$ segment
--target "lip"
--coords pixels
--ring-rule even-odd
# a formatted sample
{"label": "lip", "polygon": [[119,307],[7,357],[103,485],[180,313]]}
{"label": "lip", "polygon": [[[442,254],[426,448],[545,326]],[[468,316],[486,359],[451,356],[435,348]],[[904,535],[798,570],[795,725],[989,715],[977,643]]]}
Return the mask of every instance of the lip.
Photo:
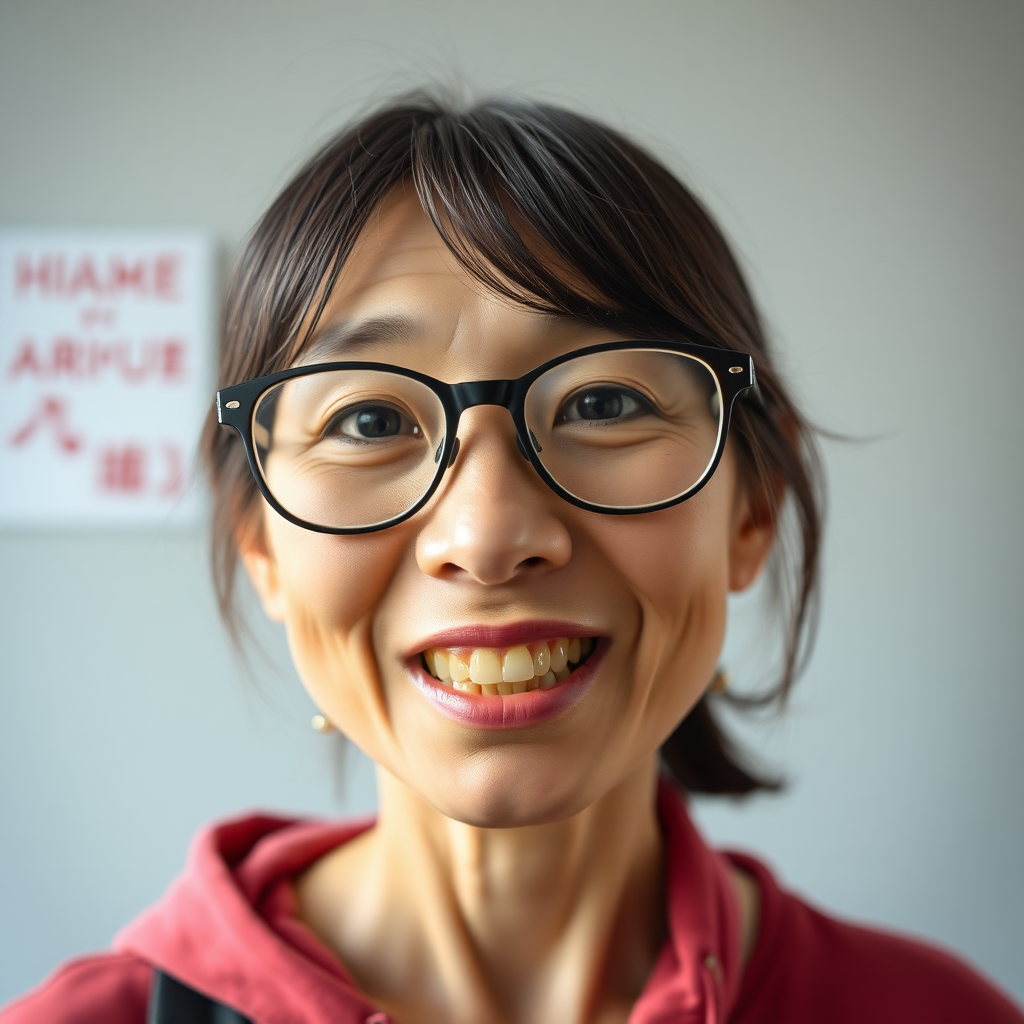
{"label": "lip", "polygon": [[599,638],[603,631],[574,622],[536,619],[522,621],[505,625],[467,625],[453,628],[433,634],[422,639],[405,653],[407,658],[414,658],[430,647],[478,647],[501,648],[561,638],[590,637]]}
{"label": "lip", "polygon": [[[608,645],[599,642],[586,661],[575,669],[569,677],[548,690],[535,690],[520,694],[490,696],[463,693],[444,686],[434,679],[418,661],[410,665],[412,679],[418,690],[447,718],[469,727],[484,730],[509,730],[535,726],[552,719],[580,701],[590,688],[597,668],[605,655]],[[456,646],[452,644],[435,642],[437,646]],[[577,631],[569,636],[589,635]],[[503,646],[501,644],[477,645],[480,646]],[[555,636],[567,636],[563,631]]]}

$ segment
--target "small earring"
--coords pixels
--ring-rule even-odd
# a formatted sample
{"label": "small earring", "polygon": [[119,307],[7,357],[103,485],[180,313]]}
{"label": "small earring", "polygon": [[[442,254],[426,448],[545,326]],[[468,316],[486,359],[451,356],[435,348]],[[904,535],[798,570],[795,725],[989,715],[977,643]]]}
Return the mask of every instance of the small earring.
{"label": "small earring", "polygon": [[710,690],[717,694],[724,693],[728,688],[730,684],[730,677],[727,671],[719,666],[716,670],[710,684]]}
{"label": "small earring", "polygon": [[335,731],[334,725],[330,722],[328,718],[321,713],[316,713],[311,720],[311,725],[314,730],[322,735],[326,735]]}

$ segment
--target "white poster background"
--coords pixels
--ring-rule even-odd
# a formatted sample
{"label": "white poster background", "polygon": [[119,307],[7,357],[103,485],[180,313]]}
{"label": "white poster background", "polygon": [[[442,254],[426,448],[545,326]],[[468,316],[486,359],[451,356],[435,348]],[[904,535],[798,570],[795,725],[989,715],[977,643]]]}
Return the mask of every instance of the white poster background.
{"label": "white poster background", "polygon": [[147,232],[0,228],[0,526],[91,526],[196,522],[200,512],[194,467],[197,436],[212,399],[210,366],[212,251],[207,238],[192,232],[166,231]]}

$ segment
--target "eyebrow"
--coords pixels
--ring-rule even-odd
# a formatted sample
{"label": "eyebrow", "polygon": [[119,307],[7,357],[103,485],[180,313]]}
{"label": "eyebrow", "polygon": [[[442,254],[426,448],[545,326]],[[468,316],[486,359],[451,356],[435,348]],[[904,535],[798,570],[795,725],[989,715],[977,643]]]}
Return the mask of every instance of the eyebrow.
{"label": "eyebrow", "polygon": [[[357,320],[338,321],[324,328],[301,352],[301,364],[308,364],[357,357],[367,349],[379,344],[425,337],[428,332],[423,322],[413,317],[395,314],[378,316]],[[535,314],[543,332],[549,336],[561,333],[571,335],[584,335],[594,329],[594,325],[568,314],[553,311]]]}
{"label": "eyebrow", "polygon": [[372,317],[367,319],[336,322],[325,328],[301,353],[303,363],[319,362],[329,357],[349,357],[359,354],[361,350],[378,343],[407,339],[425,334],[423,324],[414,318],[398,315]]}
{"label": "eyebrow", "polygon": [[562,334],[569,335],[585,335],[601,329],[599,325],[579,318],[569,313],[558,311],[550,311],[548,312],[539,312],[535,314],[541,326],[548,335]]}

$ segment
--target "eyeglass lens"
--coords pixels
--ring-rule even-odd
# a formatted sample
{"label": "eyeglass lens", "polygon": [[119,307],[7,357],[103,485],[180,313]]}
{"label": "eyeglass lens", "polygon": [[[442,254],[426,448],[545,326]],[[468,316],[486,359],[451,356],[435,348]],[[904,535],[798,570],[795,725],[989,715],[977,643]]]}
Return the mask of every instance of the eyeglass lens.
{"label": "eyeglass lens", "polygon": [[[715,456],[722,419],[722,401],[716,376],[695,357],[653,349],[630,349],[584,355],[559,364],[538,377],[526,394],[525,417],[539,462],[565,491],[588,503],[616,509],[640,509],[682,496],[703,480]],[[284,509],[304,522],[329,528],[372,527],[403,515],[421,499],[442,471],[437,459],[445,439],[445,414],[440,399],[427,385],[393,372],[370,370],[329,370],[285,380],[261,395],[253,414],[253,435],[259,468],[270,492]]]}

